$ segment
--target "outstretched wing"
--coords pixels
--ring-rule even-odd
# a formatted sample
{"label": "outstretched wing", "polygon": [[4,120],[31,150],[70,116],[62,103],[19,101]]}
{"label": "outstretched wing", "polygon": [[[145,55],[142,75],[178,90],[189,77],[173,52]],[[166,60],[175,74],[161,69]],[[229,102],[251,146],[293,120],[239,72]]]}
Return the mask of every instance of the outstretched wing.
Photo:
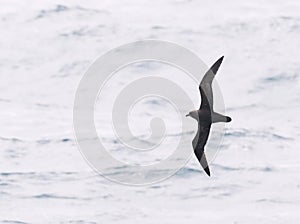
{"label": "outstretched wing", "polygon": [[192,142],[193,148],[194,148],[194,152],[198,160],[203,168],[207,174],[208,175],[210,176],[210,172],[209,168],[204,151],[204,147],[207,141],[209,135],[211,124],[201,125],[200,126],[200,121],[198,125],[198,130],[196,135]]}
{"label": "outstretched wing", "polygon": [[213,101],[212,82],[223,60],[224,56],[223,56],[217,60],[206,73],[203,78],[199,86],[200,93],[201,97],[201,102],[200,109],[206,109],[212,111],[213,105]]}

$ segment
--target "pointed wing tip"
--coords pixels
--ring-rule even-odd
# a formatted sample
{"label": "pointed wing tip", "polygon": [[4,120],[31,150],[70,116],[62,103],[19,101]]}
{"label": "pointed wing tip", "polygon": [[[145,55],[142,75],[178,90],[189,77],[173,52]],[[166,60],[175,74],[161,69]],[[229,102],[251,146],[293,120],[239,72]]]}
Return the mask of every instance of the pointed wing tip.
{"label": "pointed wing tip", "polygon": [[204,167],[204,170],[209,177],[210,175],[210,171],[208,165],[205,169]]}
{"label": "pointed wing tip", "polygon": [[224,58],[224,55],[222,56],[217,60],[218,64],[221,64]]}
{"label": "pointed wing tip", "polygon": [[224,56],[222,56],[211,66],[210,70],[215,74],[216,74],[220,66],[221,65],[224,58]]}

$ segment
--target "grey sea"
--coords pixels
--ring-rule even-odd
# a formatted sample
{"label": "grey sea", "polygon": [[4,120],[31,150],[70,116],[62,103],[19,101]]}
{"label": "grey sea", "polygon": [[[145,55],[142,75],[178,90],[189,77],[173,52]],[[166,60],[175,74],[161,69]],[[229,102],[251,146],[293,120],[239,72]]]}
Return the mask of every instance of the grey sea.
{"label": "grey sea", "polygon": [[[300,223],[300,189],[300,121],[299,117],[300,107],[300,13],[300,2],[296,0],[239,1],[235,0],[221,1],[172,0],[158,1],[134,0],[118,1],[114,0],[68,1],[46,0],[42,1],[26,0],[2,0],[0,10],[0,146],[0,223],[141,223],[187,224],[202,223],[233,223],[238,224],[267,223]],[[113,182],[95,172],[85,159],[78,148],[73,128],[73,106],[76,90],[84,73],[95,59],[109,50],[123,44],[144,39],[163,40],[173,42],[190,49],[209,66],[221,56],[226,56],[216,78],[221,90],[227,115],[232,117],[233,121],[225,125],[225,132],[216,156],[210,161],[211,177],[207,177],[194,156],[177,173],[162,181],[138,187]],[[178,128],[175,113],[165,117],[171,131],[167,148],[146,157],[136,152],[124,152],[120,143],[108,130],[107,117],[95,117],[96,127],[112,154],[119,159],[132,163],[150,164],[158,158],[162,159],[170,155],[177,136],[182,134]],[[132,123],[133,132],[149,134],[149,111],[162,112],[173,108],[165,102],[153,99],[139,105],[135,112],[137,121]],[[170,73],[174,68],[165,69],[159,66],[138,64],[122,71],[125,75],[111,83],[107,91],[118,90],[127,80],[133,80],[142,72]],[[200,98],[197,85],[188,88],[196,106],[200,104]],[[102,111],[111,100],[104,96],[96,111]],[[188,141],[192,141],[194,134],[193,130],[184,133]],[[186,150],[192,154],[192,146]],[[114,172],[124,172],[120,168]]]}

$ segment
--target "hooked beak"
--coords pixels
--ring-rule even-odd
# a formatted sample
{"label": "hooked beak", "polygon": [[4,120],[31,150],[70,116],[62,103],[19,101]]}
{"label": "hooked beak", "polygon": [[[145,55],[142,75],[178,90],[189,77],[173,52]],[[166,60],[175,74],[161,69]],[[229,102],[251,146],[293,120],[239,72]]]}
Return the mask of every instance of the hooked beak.
{"label": "hooked beak", "polygon": [[186,117],[190,116],[190,114],[187,114]]}

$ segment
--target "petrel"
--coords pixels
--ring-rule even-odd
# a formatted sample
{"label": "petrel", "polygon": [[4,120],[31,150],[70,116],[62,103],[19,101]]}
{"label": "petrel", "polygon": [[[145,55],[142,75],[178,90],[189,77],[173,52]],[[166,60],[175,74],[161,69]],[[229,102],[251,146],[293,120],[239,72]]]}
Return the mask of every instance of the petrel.
{"label": "petrel", "polygon": [[197,133],[195,137],[192,142],[194,152],[201,165],[208,176],[210,176],[210,172],[206,157],[204,152],[204,148],[207,141],[212,123],[221,122],[229,122],[232,120],[230,117],[217,113],[213,109],[213,101],[212,82],[223,60],[224,56],[220,57],[205,74],[199,86],[200,93],[201,97],[201,104],[199,110],[195,110],[190,112],[185,116],[189,116],[197,120],[198,124],[198,128]]}

